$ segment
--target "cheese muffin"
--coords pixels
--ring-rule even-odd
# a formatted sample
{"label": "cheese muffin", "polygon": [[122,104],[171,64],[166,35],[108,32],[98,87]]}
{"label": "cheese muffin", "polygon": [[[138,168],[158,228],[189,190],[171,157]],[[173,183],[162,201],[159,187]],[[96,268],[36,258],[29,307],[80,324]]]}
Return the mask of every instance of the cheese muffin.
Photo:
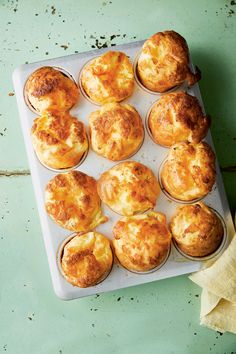
{"label": "cheese muffin", "polygon": [[209,116],[204,116],[202,109],[196,97],[190,95],[184,92],[177,92],[164,95],[156,102],[152,108],[148,118],[148,126],[154,141],[158,144],[169,147],[176,143],[184,141],[198,143],[204,138],[210,125],[210,120]]}
{"label": "cheese muffin", "polygon": [[54,169],[64,169],[72,167],[78,164],[88,150],[88,143],[85,128],[82,122],[78,121],[75,117],[70,116],[69,112],[44,112],[41,117],[34,120],[31,132],[32,141],[34,149],[40,161],[47,166]]}
{"label": "cheese muffin", "polygon": [[54,222],[66,229],[77,232],[86,232],[91,230],[100,224],[105,222],[109,219],[102,214],[101,206],[101,202],[97,192],[96,186],[97,184],[95,179],[79,171],[73,171],[57,175],[48,182],[45,192],[45,207],[48,214]]}
{"label": "cheese muffin", "polygon": [[65,75],[60,71],[52,67],[41,67],[31,74],[27,81],[25,85],[25,94],[29,102],[34,109],[40,113],[42,113],[45,111],[68,111],[71,107],[77,103],[79,97],[79,93],[78,88],[74,81]]}
{"label": "cheese muffin", "polygon": [[105,279],[105,278],[110,272],[113,262],[113,256],[109,240],[102,234],[95,232],[90,232],[80,235],[78,234],[69,241],[64,247],[61,260],[61,269],[66,280],[73,285],[83,288],[89,287],[95,285]]}
{"label": "cheese muffin", "polygon": [[132,155],[138,150],[142,143],[144,138],[144,130],[141,117],[133,107],[127,104],[125,106],[118,103],[110,103],[101,107],[101,109],[91,113],[89,120],[90,135],[92,148],[98,154],[110,160],[117,161],[127,158]]}
{"label": "cheese muffin", "polygon": [[126,268],[133,271],[142,272],[148,271],[158,266],[166,259],[169,252],[171,241],[171,235],[166,225],[166,218],[163,214],[156,212],[151,212],[147,214],[124,217],[116,223],[113,229],[114,238],[113,243],[116,255],[121,264]]}
{"label": "cheese muffin", "polygon": [[170,227],[173,237],[179,248],[181,250],[188,255],[195,257],[201,257],[209,255],[214,252],[218,248],[222,241],[224,230],[220,219],[210,208],[203,203],[196,203],[198,204],[188,205],[178,208],[175,216],[173,216],[170,223]]}
{"label": "cheese muffin", "polygon": [[134,161],[126,161],[118,164],[102,174],[97,182],[98,193],[102,201],[110,207],[114,211],[119,214],[127,216],[145,212],[146,210],[154,208],[155,204],[160,192],[160,188],[157,179],[151,170],[141,163]]}
{"label": "cheese muffin", "polygon": [[215,163],[215,155],[211,148],[207,143],[203,142],[197,143],[199,144],[183,142],[173,145],[161,170],[161,181],[164,188],[171,196],[179,200],[186,201],[194,200],[205,196],[211,191],[214,184],[216,176]]}
{"label": "cheese muffin", "polygon": [[132,65],[128,57],[124,53],[116,51],[109,51],[104,54],[94,59],[87,65],[83,68],[81,76],[81,83],[82,87],[89,98],[98,104],[102,104],[114,102],[119,102],[130,96],[133,92],[134,86],[134,77]]}
{"label": "cheese muffin", "polygon": [[198,69],[197,73],[192,73],[189,67],[189,50],[185,39],[179,34],[173,31],[165,31],[163,32],[158,32],[145,41],[137,64],[137,74],[142,84],[150,90],[162,93],[186,81],[190,87],[191,86],[201,79],[201,75]]}

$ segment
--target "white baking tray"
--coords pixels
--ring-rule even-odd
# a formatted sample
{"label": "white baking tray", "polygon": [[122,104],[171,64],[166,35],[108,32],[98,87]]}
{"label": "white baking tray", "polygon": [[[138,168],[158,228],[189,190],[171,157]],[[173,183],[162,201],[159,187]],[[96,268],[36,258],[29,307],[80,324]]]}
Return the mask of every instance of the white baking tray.
{"label": "white baking tray", "polygon": [[[203,263],[186,259],[172,245],[170,255],[164,266],[153,272],[146,274],[135,274],[125,269],[115,262],[108,277],[98,285],[87,288],[80,288],[70,285],[61,275],[58,265],[58,250],[61,244],[71,233],[55,224],[47,215],[44,205],[44,190],[47,182],[57,174],[41,165],[34,152],[31,141],[30,133],[33,122],[37,115],[31,111],[25,103],[23,91],[26,80],[31,73],[41,66],[55,66],[63,69],[73,76],[77,83],[81,69],[87,61],[107,51],[109,49],[101,49],[84,53],[72,55],[21,66],[14,71],[13,80],[28,157],[39,213],[52,281],[55,292],[61,299],[67,300],[127,287],[197,271]],[[141,148],[130,160],[138,161],[150,167],[157,177],[159,166],[168,153],[168,149],[158,146],[153,142],[145,127],[145,139]],[[211,193],[202,200],[218,211],[224,218],[228,231],[228,237],[225,247],[233,233],[233,225],[219,169],[217,165],[217,181]],[[144,126],[147,113],[151,105],[161,96],[157,94],[151,94],[145,91],[136,83],[133,95],[122,102],[132,104],[139,112],[143,120]],[[115,163],[97,155],[90,148],[87,158],[77,169],[82,171],[98,179],[101,173],[115,165]],[[88,115],[99,107],[93,104],[81,94],[78,104],[71,109],[71,113],[85,124],[88,129]],[[168,221],[180,204],[170,200],[161,192],[155,210],[165,213]],[[95,229],[112,239],[112,230],[114,223],[121,217],[103,205],[104,214],[109,217],[109,221]],[[141,48],[143,41],[118,46],[111,49],[125,52],[130,58],[133,63]],[[197,84],[193,88],[187,89],[189,93],[196,96],[202,105],[201,95]],[[206,141],[213,147],[211,136],[209,132]]]}

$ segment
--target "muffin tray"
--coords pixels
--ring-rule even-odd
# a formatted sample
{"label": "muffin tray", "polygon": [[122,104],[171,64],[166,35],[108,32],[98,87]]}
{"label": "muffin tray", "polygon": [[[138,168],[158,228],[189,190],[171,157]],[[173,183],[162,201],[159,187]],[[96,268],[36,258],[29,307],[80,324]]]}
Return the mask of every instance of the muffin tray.
{"label": "muffin tray", "polygon": [[[44,204],[44,192],[47,182],[58,173],[47,168],[40,163],[33,150],[30,133],[33,121],[37,116],[27,105],[24,96],[24,85],[30,74],[40,67],[45,66],[53,66],[72,76],[79,86],[80,96],[79,103],[70,110],[71,114],[83,122],[88,130],[88,115],[99,108],[85,97],[81,91],[79,80],[81,70],[86,63],[93,58],[99,56],[109,49],[101,49],[58,58],[21,66],[14,71],[13,80],[29,162],[38,208],[53,285],[55,292],[61,299],[67,300],[127,287],[197,271],[204,264],[199,261],[193,261],[183,256],[173,244],[168,258],[162,267],[151,272],[143,274],[136,274],[125,269],[115,260],[111,271],[107,278],[97,285],[86,288],[80,288],[70,285],[63,277],[60,270],[60,251],[65,241],[72,233],[55,224],[47,215]],[[146,116],[152,105],[159,98],[161,94],[153,94],[141,87],[136,78],[134,94],[121,103],[128,103],[134,106],[142,117],[145,130],[145,139],[139,151],[129,159],[140,162],[151,168],[158,179],[158,168],[167,155],[169,149],[155,144],[149,135],[146,125]],[[217,166],[217,181],[212,191],[202,200],[208,205],[214,208],[224,219],[227,231],[227,239],[220,252],[226,247],[233,232],[233,225],[218,165]],[[117,164],[99,156],[90,149],[86,157],[80,166],[74,169],[80,170],[98,179],[101,173]],[[180,204],[168,198],[162,191],[154,209],[167,215],[167,222]],[[121,216],[112,211],[103,204],[102,207],[105,215],[109,216],[109,221],[95,229],[112,239],[112,227]],[[144,41],[139,42],[118,46],[114,49],[126,53],[134,64]],[[198,84],[190,89],[183,86],[175,90],[186,90],[191,94],[197,97],[203,107]],[[213,147],[210,131],[205,140]]]}

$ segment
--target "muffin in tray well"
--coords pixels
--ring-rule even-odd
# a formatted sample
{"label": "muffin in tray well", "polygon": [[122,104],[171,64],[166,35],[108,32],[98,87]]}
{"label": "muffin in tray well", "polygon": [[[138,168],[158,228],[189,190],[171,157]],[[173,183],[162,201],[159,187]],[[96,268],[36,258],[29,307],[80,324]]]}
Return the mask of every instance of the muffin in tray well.
{"label": "muffin in tray well", "polygon": [[195,257],[201,257],[209,255],[214,252],[218,248],[222,241],[224,231],[221,220],[219,218],[213,210],[203,203],[200,202],[196,204],[183,206],[177,209],[176,214],[172,218],[170,224],[170,229],[174,239],[181,250],[188,255]]}
{"label": "muffin in tray well", "polygon": [[160,265],[167,257],[169,252],[171,241],[171,234],[166,225],[166,219],[163,213],[151,212],[146,214],[124,217],[116,223],[113,229],[114,238],[113,243],[116,255],[122,265],[127,269],[139,272],[143,272],[148,271]]}
{"label": "muffin in tray well", "polygon": [[109,51],[104,54],[94,59],[90,62],[82,69],[81,78],[81,85],[88,97],[93,101],[99,104],[102,104],[114,102],[119,102],[130,96],[133,92],[134,86],[134,77],[132,65],[128,57],[124,53],[117,51]]}
{"label": "muffin in tray well", "polygon": [[42,113],[45,111],[68,111],[71,107],[77,103],[79,97],[79,93],[78,88],[74,81],[60,71],[52,67],[41,67],[31,74],[28,79],[25,85],[25,95],[33,108],[40,113]]}
{"label": "muffin in tray well", "polygon": [[84,156],[88,149],[88,142],[84,125],[74,117],[70,116],[69,112],[44,112],[41,116],[35,119],[32,127],[31,134],[33,146],[40,161],[47,166],[54,169],[66,169],[74,166],[78,164]]}
{"label": "muffin in tray well", "polygon": [[95,285],[105,279],[105,278],[110,272],[113,262],[113,256],[109,240],[102,234],[95,232],[90,232],[80,235],[75,235],[64,247],[61,259],[61,266],[62,272],[66,280],[73,285],[83,288]]}
{"label": "muffin in tray well", "polygon": [[102,201],[110,207],[114,211],[119,214],[127,216],[145,212],[146,210],[154,208],[155,204],[160,192],[160,188],[157,180],[154,174],[147,166],[135,161],[126,161],[118,164],[102,174],[99,179],[97,186],[99,195]]}
{"label": "muffin in tray well", "polygon": [[197,143],[199,144],[182,142],[172,146],[166,160],[165,160],[160,172],[160,176],[163,188],[173,197],[181,201],[191,201],[205,196],[210,192],[215,182],[216,175],[215,164],[215,155],[210,146],[205,142]]}
{"label": "muffin in tray well", "polygon": [[202,111],[202,109],[196,97],[190,95],[184,92],[177,92],[164,95],[155,103],[150,112],[148,119],[148,127],[155,142],[161,145],[169,147],[179,142],[185,141],[197,143],[203,139],[207,133],[210,124],[210,120],[209,116],[205,116]]}
{"label": "muffin in tray well", "polygon": [[90,114],[89,121],[90,136],[92,148],[96,153],[114,161],[118,161],[127,158],[132,155],[138,150],[142,143],[144,138],[144,129],[141,118],[137,111],[131,106],[127,104],[123,105],[116,103],[110,103],[103,106],[98,110]]}
{"label": "muffin in tray well", "polygon": [[201,77],[200,72],[192,73],[189,66],[189,52],[187,44],[184,38],[179,34],[173,31],[165,31],[163,32],[158,32],[145,41],[137,64],[137,72],[139,79],[144,86],[150,90],[157,92],[164,92],[186,81],[190,87],[197,82]]}
{"label": "muffin in tray well", "polygon": [[107,218],[102,213],[101,206],[101,202],[96,189],[97,183],[95,179],[79,171],[73,171],[57,175],[48,182],[45,192],[45,207],[48,214],[54,222],[66,229],[77,232],[85,232],[90,231],[100,224],[106,222]]}

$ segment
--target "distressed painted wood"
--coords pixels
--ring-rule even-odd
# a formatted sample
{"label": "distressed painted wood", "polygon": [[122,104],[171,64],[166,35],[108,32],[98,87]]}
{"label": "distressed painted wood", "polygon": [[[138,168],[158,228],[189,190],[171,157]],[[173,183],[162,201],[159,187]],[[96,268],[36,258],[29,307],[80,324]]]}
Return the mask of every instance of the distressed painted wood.
{"label": "distressed painted wood", "polygon": [[235,98],[236,86],[235,46],[236,24],[236,1],[147,0],[143,1],[105,0],[53,1],[11,1],[1,0],[0,5],[0,70],[1,74],[0,97],[0,300],[0,353],[49,354],[108,354],[179,353],[184,354],[213,353],[228,354],[236,351],[236,336],[231,334],[222,335],[199,325],[200,289],[184,276],[69,302],[63,302],[56,298],[52,289],[28,167],[11,79],[12,70],[20,64],[97,48],[143,39],[159,30],[174,29],[182,34],[188,41],[194,62],[201,68],[203,77],[200,84],[202,94],[207,111],[212,117],[212,132],[220,164],[224,169],[223,176],[231,208],[236,209],[236,179],[235,170],[236,160],[236,102]]}

